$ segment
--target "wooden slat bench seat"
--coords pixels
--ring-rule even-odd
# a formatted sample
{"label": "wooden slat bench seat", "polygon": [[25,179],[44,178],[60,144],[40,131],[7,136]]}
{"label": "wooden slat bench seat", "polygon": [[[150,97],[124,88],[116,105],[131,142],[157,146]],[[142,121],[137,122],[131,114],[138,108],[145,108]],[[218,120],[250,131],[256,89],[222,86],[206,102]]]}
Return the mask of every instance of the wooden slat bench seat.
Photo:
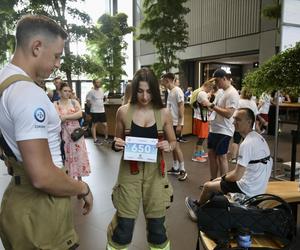
{"label": "wooden slat bench seat", "polygon": [[[251,247],[266,247],[276,249],[280,249],[284,246],[281,243],[272,238],[260,235],[254,235],[256,236],[251,236],[251,238],[252,242]],[[216,243],[211,239],[204,233],[200,231],[200,240],[205,250],[212,250],[216,247]],[[230,243],[231,247],[237,247],[237,244],[235,240],[231,240]]]}

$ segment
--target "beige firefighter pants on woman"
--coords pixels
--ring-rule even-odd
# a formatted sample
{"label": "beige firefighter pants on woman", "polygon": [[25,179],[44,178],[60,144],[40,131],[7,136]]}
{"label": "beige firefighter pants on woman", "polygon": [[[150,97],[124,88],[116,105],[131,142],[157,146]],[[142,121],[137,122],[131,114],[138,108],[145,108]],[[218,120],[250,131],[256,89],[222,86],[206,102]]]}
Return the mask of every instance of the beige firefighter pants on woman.
{"label": "beige firefighter pants on woman", "polygon": [[62,197],[54,197],[35,188],[31,185],[23,169],[22,163],[13,161],[9,164],[13,169],[14,174],[3,196],[0,214],[0,234],[2,242],[6,250],[60,250],[75,249],[74,247],[78,242],[78,237],[74,229],[73,219],[71,207],[70,198]]}
{"label": "beige firefighter pants on woman", "polygon": [[[108,249],[124,249],[130,244],[121,245],[113,241],[114,235],[116,232],[116,228],[123,230],[132,235],[133,231],[133,226],[128,228],[124,228],[124,224],[120,226],[118,221],[129,219],[133,221],[137,218],[141,200],[143,204],[144,215],[146,219],[148,235],[148,240],[151,249],[168,249],[169,243],[165,231],[164,221],[167,207],[170,206],[173,191],[166,174],[163,177],[158,163],[149,163],[139,162],[139,173],[135,175],[131,174],[130,169],[129,162],[121,160],[118,178],[117,182],[113,190],[112,198],[114,206],[117,211],[112,221],[108,227],[108,245],[109,245]],[[166,239],[162,244],[154,244],[149,241],[151,238],[151,230],[161,233]],[[160,162],[160,157],[158,157],[158,162]]]}

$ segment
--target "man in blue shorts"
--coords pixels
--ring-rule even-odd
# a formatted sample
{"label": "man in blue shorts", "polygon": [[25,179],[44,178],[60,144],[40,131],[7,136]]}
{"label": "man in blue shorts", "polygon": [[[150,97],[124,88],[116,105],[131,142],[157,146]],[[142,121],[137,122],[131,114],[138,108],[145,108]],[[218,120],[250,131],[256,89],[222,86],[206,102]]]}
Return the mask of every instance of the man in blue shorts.
{"label": "man in blue shorts", "polygon": [[211,179],[215,179],[218,175],[218,171],[221,176],[228,172],[228,165],[227,154],[230,140],[234,133],[233,116],[234,112],[238,107],[239,99],[239,95],[236,89],[232,86],[231,81],[231,76],[221,69],[217,69],[213,74],[217,87],[224,90],[223,94],[216,103],[211,103],[207,101],[201,105],[206,106],[216,113],[215,119],[211,121],[210,126],[210,131],[208,137],[208,155],[211,177]]}

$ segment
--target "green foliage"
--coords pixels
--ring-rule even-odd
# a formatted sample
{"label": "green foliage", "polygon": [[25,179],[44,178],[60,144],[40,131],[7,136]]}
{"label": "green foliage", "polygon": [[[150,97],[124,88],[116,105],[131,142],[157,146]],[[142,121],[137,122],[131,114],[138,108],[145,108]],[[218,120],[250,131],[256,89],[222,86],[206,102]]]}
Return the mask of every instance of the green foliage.
{"label": "green foliage", "polygon": [[279,90],[287,93],[291,93],[296,96],[296,95],[300,94],[300,43],[297,43],[295,47],[286,50],[276,55],[275,55],[262,65],[258,69],[247,74],[243,81],[244,85],[248,87],[258,96],[263,92],[267,91],[268,92],[275,91]]}
{"label": "green foliage", "polygon": [[[77,67],[83,64],[85,59],[84,57],[74,56],[70,50],[70,42],[78,41],[86,37],[90,29],[90,19],[89,15],[77,9],[71,7],[71,3],[77,0],[30,0],[26,1],[22,0],[1,0],[0,9],[1,18],[0,21],[0,31],[2,31],[3,24],[6,24],[8,33],[1,32],[0,37],[0,62],[3,58],[1,52],[9,50],[11,51],[14,46],[13,36],[9,35],[15,28],[17,21],[22,15],[30,13],[35,14],[42,14],[50,17],[57,21],[69,34],[69,39],[65,45],[65,54],[62,64],[62,71],[64,71],[67,77],[69,83],[71,82],[72,74],[82,73],[77,70],[83,67]],[[67,19],[67,15],[71,16],[76,23],[68,23]],[[21,6],[18,11],[14,10],[17,5]],[[82,25],[77,25],[78,21],[82,23]]]}
{"label": "green foliage", "polygon": [[281,5],[277,0],[276,3],[272,4],[273,5],[268,5],[263,8],[262,13],[263,16],[268,18],[271,19],[279,19],[281,16]]}
{"label": "green foliage", "polygon": [[127,48],[127,44],[124,39],[125,35],[134,31],[133,27],[129,27],[127,23],[127,15],[123,13],[118,13],[116,16],[112,16],[105,14],[100,17],[96,26],[92,30],[88,37],[88,49],[92,55],[88,58],[89,62],[85,65],[89,67],[85,69],[95,78],[102,78],[102,82],[105,88],[112,92],[119,88],[122,75],[126,75],[126,71],[122,70],[122,66],[125,65],[125,54],[124,50]]}
{"label": "green foliage", "polygon": [[12,54],[15,46],[14,36],[9,33],[13,29],[15,21],[17,17],[17,13],[15,12],[13,8],[14,6],[17,2],[17,0],[1,0],[0,5],[0,17],[1,15],[0,22],[0,63],[4,63],[7,62],[8,58],[9,55]]}
{"label": "green foliage", "polygon": [[153,65],[153,67],[157,75],[161,75],[162,71],[169,72],[172,67],[178,67],[178,57],[176,56],[176,52],[184,50],[188,45],[188,33],[187,29],[188,25],[183,17],[191,10],[183,5],[188,1],[186,0],[175,0],[177,1],[169,0],[145,0],[143,4],[144,15],[144,19],[141,24],[141,32],[138,36],[137,39],[148,41],[153,43],[157,49],[158,57],[158,62]]}

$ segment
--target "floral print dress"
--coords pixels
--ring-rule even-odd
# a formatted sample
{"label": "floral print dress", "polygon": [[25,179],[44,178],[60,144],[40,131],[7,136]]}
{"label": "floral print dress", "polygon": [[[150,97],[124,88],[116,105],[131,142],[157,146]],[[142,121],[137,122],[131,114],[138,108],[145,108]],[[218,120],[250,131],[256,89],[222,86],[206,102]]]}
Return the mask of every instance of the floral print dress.
{"label": "floral print dress", "polygon": [[[90,166],[85,141],[83,136],[75,142],[71,138],[71,134],[76,128],[80,127],[78,120],[67,120],[62,123],[62,140],[64,141],[65,161],[65,166],[68,171],[68,175],[74,178],[77,177],[87,176],[91,173]],[[62,107],[61,105],[57,105],[57,109],[60,115],[65,115],[75,113],[75,108],[71,105],[68,105],[68,108]],[[69,103],[71,104],[71,99]]]}

